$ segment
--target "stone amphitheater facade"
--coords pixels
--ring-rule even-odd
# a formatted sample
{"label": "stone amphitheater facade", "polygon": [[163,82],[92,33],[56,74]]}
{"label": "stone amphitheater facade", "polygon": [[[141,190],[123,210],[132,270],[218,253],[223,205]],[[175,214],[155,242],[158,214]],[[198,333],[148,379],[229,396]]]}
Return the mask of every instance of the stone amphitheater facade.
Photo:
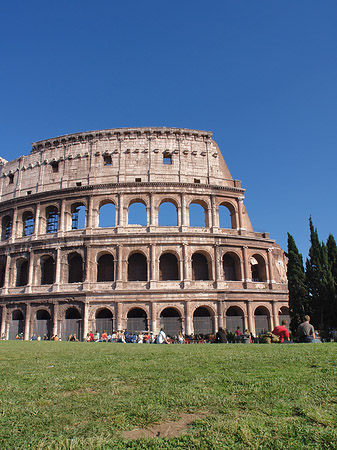
{"label": "stone amphitheater facade", "polygon": [[[231,331],[239,326],[255,333],[272,328],[289,312],[285,252],[265,233],[254,232],[244,205],[244,191],[239,180],[233,180],[221,153],[210,132],[170,128],[126,128],[72,134],[33,143],[31,153],[12,161],[0,160],[0,213],[1,217],[0,278],[1,335],[12,340],[21,331],[28,340],[32,334],[56,334],[65,339],[68,334],[76,333],[83,339],[90,330],[150,330],[156,333],[162,325],[170,335],[181,330],[188,335],[213,333],[221,326]],[[132,210],[146,219],[140,224],[130,216]],[[80,223],[81,213],[85,219]]]}

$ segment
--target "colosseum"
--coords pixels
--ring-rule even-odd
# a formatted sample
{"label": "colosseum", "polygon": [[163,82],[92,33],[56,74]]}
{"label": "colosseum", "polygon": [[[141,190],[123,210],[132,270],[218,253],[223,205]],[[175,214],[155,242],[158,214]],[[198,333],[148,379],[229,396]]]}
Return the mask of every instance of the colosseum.
{"label": "colosseum", "polygon": [[211,132],[170,128],[125,128],[72,134],[33,143],[31,153],[9,162],[0,157],[0,212],[1,216],[0,279],[1,336],[12,340],[20,332],[28,340],[33,333],[48,336],[56,334],[64,339],[75,332],[83,340],[90,330],[107,331],[126,329],[133,332],[149,330],[156,333],[162,326],[170,336],[181,331],[187,335],[212,334],[221,326],[232,332],[239,326],[256,334],[271,329],[289,314],[285,256],[283,251],[267,233],[254,232],[244,205],[244,191],[240,181],[233,179]]}

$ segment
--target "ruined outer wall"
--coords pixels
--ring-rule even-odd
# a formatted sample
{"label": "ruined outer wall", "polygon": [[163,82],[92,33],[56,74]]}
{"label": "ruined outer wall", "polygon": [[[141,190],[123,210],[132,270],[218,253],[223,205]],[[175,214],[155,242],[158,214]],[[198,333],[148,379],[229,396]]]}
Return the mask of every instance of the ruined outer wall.
{"label": "ruined outer wall", "polygon": [[[242,326],[255,331],[255,312],[264,308],[271,328],[278,323],[279,309],[287,307],[286,263],[283,251],[267,234],[254,232],[244,205],[244,192],[239,181],[233,180],[211,133],[193,130],[159,128],[117,129],[70,135],[34,143],[31,154],[9,162],[2,161],[0,177],[1,200],[0,215],[2,226],[0,249],[0,264],[2,268],[2,285],[0,293],[1,313],[1,333],[8,335],[13,323],[13,311],[22,311],[26,339],[37,324],[36,313],[42,308],[50,314],[54,334],[64,328],[66,311],[71,307],[77,309],[81,319],[81,332],[85,335],[89,328],[95,328],[95,315],[103,308],[112,311],[115,328],[126,328],[128,321],[128,313],[135,307],[141,308],[146,312],[149,328],[156,332],[160,324],[162,311],[169,307],[179,311],[183,331],[189,334],[193,332],[193,314],[200,307],[206,308],[211,315],[213,331],[233,320],[226,314],[236,309],[242,316]],[[128,265],[130,256],[137,251],[146,257],[146,281],[132,281],[128,280]],[[178,279],[169,281],[162,281],[159,267],[160,259],[166,252],[176,256],[178,269]],[[100,256],[106,253],[112,255],[114,261],[112,282],[97,282],[97,266]],[[159,227],[158,216],[160,205],[167,200],[176,206],[177,226]],[[143,227],[128,224],[128,209],[134,201],[144,203],[147,214],[147,224]],[[68,282],[69,257],[75,253],[83,260],[83,279],[78,282]],[[99,228],[100,207],[108,202],[116,206],[115,224],[109,228]],[[204,255],[208,266],[208,280],[195,280],[191,261],[196,253]],[[191,227],[189,221],[189,205],[196,202],[204,207],[205,227]],[[86,222],[84,229],[72,229],[73,208],[81,203],[86,209]],[[54,281],[47,285],[41,282],[42,263],[48,256],[54,260]],[[47,214],[49,207],[57,208],[59,218],[57,231],[53,233],[46,232]],[[235,280],[227,280],[224,274],[224,260],[228,255],[235,261]],[[230,217],[230,224],[226,229],[219,226],[219,205],[227,207]],[[28,212],[34,217],[34,229],[31,235],[24,236],[24,219]],[[27,266],[27,282],[19,287],[16,282],[23,261]],[[10,218],[12,224],[11,235],[5,237],[4,220]],[[256,280],[251,267],[259,262],[260,274]],[[164,164],[164,156],[171,164]]]}

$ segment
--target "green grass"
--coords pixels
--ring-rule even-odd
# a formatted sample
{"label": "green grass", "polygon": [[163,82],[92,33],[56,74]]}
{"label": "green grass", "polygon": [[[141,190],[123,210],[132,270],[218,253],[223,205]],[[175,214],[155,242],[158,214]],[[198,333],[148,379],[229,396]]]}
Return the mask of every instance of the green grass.
{"label": "green grass", "polygon": [[[65,342],[13,342],[5,341],[0,343],[0,449],[67,449],[72,450],[95,449],[246,449],[337,449],[337,344],[259,345],[140,345],[71,343]],[[198,420],[181,437],[128,440],[122,438],[122,431],[175,419],[183,412],[208,412],[205,418]]]}

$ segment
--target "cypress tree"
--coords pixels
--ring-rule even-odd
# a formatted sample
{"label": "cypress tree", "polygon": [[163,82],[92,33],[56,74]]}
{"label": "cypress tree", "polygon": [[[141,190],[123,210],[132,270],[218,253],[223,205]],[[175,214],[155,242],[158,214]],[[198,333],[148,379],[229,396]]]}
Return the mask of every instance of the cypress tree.
{"label": "cypress tree", "polygon": [[289,295],[289,306],[291,319],[290,328],[293,334],[295,334],[298,326],[301,323],[303,315],[308,314],[308,290],[306,282],[303,264],[303,259],[296,246],[294,238],[288,232],[288,255],[287,272]]}
{"label": "cypress tree", "polygon": [[332,313],[331,322],[330,326],[336,328],[337,326],[337,247],[336,242],[332,234],[329,234],[327,242],[327,250],[329,266],[333,280],[334,288],[334,297],[332,300]]}

